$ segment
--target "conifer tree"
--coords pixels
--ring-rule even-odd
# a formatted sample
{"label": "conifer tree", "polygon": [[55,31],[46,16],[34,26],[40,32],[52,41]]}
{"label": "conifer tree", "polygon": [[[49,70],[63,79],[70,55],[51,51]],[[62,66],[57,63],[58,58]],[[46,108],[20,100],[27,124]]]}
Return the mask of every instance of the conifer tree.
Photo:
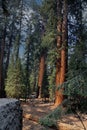
{"label": "conifer tree", "polygon": [[21,64],[20,59],[17,59],[16,63],[13,56],[12,55],[11,61],[9,65],[7,75],[6,84],[5,88],[7,97],[17,98],[20,99],[18,98],[23,97],[24,93],[24,89],[25,89],[23,81],[23,78]]}
{"label": "conifer tree", "polygon": [[[50,54],[50,57],[53,57],[49,60],[53,60],[54,64],[53,66],[55,71],[55,66],[56,68],[56,72],[55,76],[52,77],[55,77],[55,85],[52,85],[58,87],[58,85],[62,84],[65,80],[66,67],[67,59],[67,49],[66,51],[67,45],[67,32],[68,34],[67,29],[67,4],[68,4],[66,0],[60,1],[62,0],[55,0],[57,1],[50,0],[46,0],[43,2],[43,6],[42,11],[44,10],[43,14],[43,18],[45,19],[46,28],[45,35],[42,40],[42,46],[50,48],[48,50],[48,54]],[[56,90],[55,95],[55,105],[59,105],[63,100],[63,95],[61,91]],[[51,63],[50,66],[52,65]],[[58,17],[58,21],[57,19]]]}
{"label": "conifer tree", "polygon": [[39,15],[35,12],[34,11],[31,15],[31,17],[29,21],[31,23],[28,23],[28,32],[27,36],[28,35],[26,39],[25,50],[24,57],[25,55],[25,64],[24,62],[25,66],[24,64],[25,68],[25,75],[26,89],[27,89],[26,91],[28,97],[29,95],[32,91],[36,91],[37,83],[38,71],[37,67],[38,69],[39,63],[38,64],[39,60],[39,56],[40,52],[39,53],[40,49],[39,51],[40,47],[40,24]]}
{"label": "conifer tree", "polygon": [[2,41],[0,49],[0,97],[4,97],[5,96],[4,85],[4,65],[3,67],[4,63],[5,49],[6,43],[6,39],[7,25],[7,17],[4,17],[5,22],[4,20],[4,25],[2,37]]}
{"label": "conifer tree", "polygon": [[[53,87],[56,85],[54,85],[55,74],[56,73],[52,73],[51,69],[52,71],[52,66],[53,68],[53,72],[54,72],[55,68],[56,52],[56,31],[57,17],[56,18],[57,14],[57,8],[56,1],[50,0],[45,0],[42,2],[41,13],[43,19],[44,29],[45,30],[41,40],[42,40],[42,41],[41,45],[43,49],[48,50],[45,52],[47,56],[45,63],[46,61],[47,70],[48,68],[47,73],[49,81],[48,82],[49,82],[50,94],[51,96],[52,94],[50,93],[53,93]],[[51,77],[54,77],[54,78],[51,83],[51,81],[50,80],[52,79]],[[43,81],[45,80],[44,78]],[[44,87],[45,89],[45,86]]]}
{"label": "conifer tree", "polygon": [[49,84],[48,80],[47,67],[45,63],[45,68],[43,78],[42,84],[42,88],[41,95],[43,99],[44,97],[46,102],[46,98],[49,98]]}
{"label": "conifer tree", "polygon": [[[29,76],[30,78],[30,68],[29,70],[30,66],[30,47],[31,41],[30,40],[30,36],[29,36],[26,41],[25,50],[25,64],[24,62],[25,66],[24,64],[25,68],[24,70],[25,72],[25,82],[26,90],[25,97],[26,99],[29,95],[31,90],[30,89]],[[30,33],[29,35],[31,35]]]}
{"label": "conifer tree", "polygon": [[[5,79],[7,75],[7,70],[9,62],[10,52],[12,48],[12,45],[16,35],[15,36],[15,32],[17,32],[17,21],[16,17],[18,14],[18,12],[19,0],[14,2],[14,1],[1,0],[0,8],[1,10],[1,6],[3,10],[0,13],[1,22],[0,31],[0,41],[1,39],[0,46],[0,97],[5,97],[5,91],[4,93],[5,83]],[[11,31],[11,25],[13,26]],[[12,25],[12,21],[13,23],[15,25]],[[14,34],[10,34],[12,33],[14,32]]]}
{"label": "conifer tree", "polygon": [[[87,27],[83,20],[83,13],[85,8],[84,3],[86,1],[82,0],[84,1],[78,0],[80,1],[76,1],[75,4],[73,1],[74,9],[71,10],[74,11],[69,13],[73,13],[73,20],[75,20],[74,31],[72,32],[73,38],[73,40],[75,36],[75,42],[74,39],[71,43],[71,45],[73,49],[72,53],[70,55],[69,66],[68,70],[69,68],[68,76],[69,74],[68,78],[70,79],[79,74],[83,72],[84,70],[85,72],[86,66],[86,48],[87,50],[86,43],[86,38],[87,40],[86,35]],[[78,6],[78,11],[77,9]],[[74,43],[74,47],[73,45]]]}

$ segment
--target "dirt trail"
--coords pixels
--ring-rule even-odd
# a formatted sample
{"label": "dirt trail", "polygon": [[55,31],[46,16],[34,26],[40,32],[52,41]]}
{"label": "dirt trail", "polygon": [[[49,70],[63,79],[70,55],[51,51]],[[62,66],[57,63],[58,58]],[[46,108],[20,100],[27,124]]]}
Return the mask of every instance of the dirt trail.
{"label": "dirt trail", "polygon": [[[30,100],[29,99],[28,103],[22,103],[23,113],[31,114],[39,118],[41,118],[45,116],[49,113],[54,109],[53,103],[44,103],[40,100],[34,99]],[[50,128],[46,128],[35,122],[27,119],[23,118],[23,130],[54,130]]]}
{"label": "dirt trail", "polygon": [[[39,118],[43,118],[44,117],[54,109],[54,104],[52,103],[43,103],[41,100],[35,99],[31,100],[30,100],[26,103],[22,103],[23,113],[25,113],[30,114]],[[23,130],[54,130],[50,128],[46,128],[42,126],[34,121],[23,118]],[[67,124],[67,125],[70,124],[78,126],[78,127],[83,129],[84,130],[82,125],[78,118],[77,119],[76,115],[69,115],[69,117],[64,117],[61,121]],[[82,118],[84,124],[87,130],[87,115],[82,115],[83,120]]]}

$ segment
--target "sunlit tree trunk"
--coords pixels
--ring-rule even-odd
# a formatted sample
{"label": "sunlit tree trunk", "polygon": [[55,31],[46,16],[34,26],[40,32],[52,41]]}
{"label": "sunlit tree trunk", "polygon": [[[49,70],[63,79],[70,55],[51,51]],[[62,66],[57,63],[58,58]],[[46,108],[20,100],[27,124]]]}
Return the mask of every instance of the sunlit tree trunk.
{"label": "sunlit tree trunk", "polygon": [[[58,23],[57,28],[58,32],[57,41],[57,48],[59,56],[58,60],[57,58],[56,71],[56,87],[57,89],[58,85],[61,85],[65,80],[65,76],[67,66],[66,68],[67,58],[67,56],[66,58],[67,54],[66,48],[67,44],[67,0],[64,0],[63,3],[63,8],[62,10],[62,5],[61,0],[58,0],[57,7],[58,7],[57,11],[58,9]],[[63,89],[59,89],[61,90],[56,90],[55,95],[55,106],[57,106],[62,103],[62,102],[64,98],[62,91],[63,93]],[[62,11],[63,9],[63,13],[62,15]],[[63,18],[62,16],[63,14]]]}
{"label": "sunlit tree trunk", "polygon": [[[58,0],[57,3],[57,12],[58,18],[57,29],[58,33],[57,40],[57,47],[58,57],[56,63],[56,89],[60,83],[60,71],[61,63],[61,59],[60,50],[62,42],[62,11],[61,13],[62,9],[62,5],[61,0]],[[58,90],[56,90],[55,93],[55,104],[56,106],[61,103],[61,99],[60,94]]]}
{"label": "sunlit tree trunk", "polygon": [[61,71],[60,80],[60,84],[62,84],[65,80],[67,68],[67,41],[68,43],[67,37],[68,33],[67,20],[67,11],[68,7],[67,4],[67,0],[64,0],[63,5],[63,17],[62,30],[62,43],[61,56],[61,68],[60,73]]}
{"label": "sunlit tree trunk", "polygon": [[43,79],[45,68],[45,51],[43,50],[41,54],[39,66],[39,70],[38,83],[38,96],[37,94],[38,98],[41,98],[42,88]]}

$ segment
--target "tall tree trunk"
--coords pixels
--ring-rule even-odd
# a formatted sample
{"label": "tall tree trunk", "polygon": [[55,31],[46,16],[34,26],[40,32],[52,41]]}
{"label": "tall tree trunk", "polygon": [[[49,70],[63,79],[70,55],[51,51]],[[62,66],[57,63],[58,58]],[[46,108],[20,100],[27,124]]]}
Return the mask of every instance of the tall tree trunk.
{"label": "tall tree trunk", "polygon": [[67,46],[68,41],[67,38],[68,33],[67,20],[67,8],[68,10],[67,0],[64,0],[63,5],[63,17],[62,30],[62,44],[61,57],[61,68],[60,73],[61,71],[60,80],[60,84],[61,84],[65,81],[65,77],[67,76],[65,76],[67,69],[67,48],[68,44]]}
{"label": "tall tree trunk", "polygon": [[3,32],[2,42],[1,46],[0,55],[0,97],[4,97],[5,96],[4,85],[4,80],[3,69],[4,69],[3,66],[4,56],[5,46],[5,42],[6,34],[7,22],[5,18],[5,26]]}
{"label": "tall tree trunk", "polygon": [[[63,18],[61,21],[62,12],[61,14],[62,10],[61,0],[58,0],[58,9],[59,7],[58,12],[58,16],[59,16],[57,29],[58,31],[59,34],[60,32],[60,36],[57,37],[57,47],[59,50],[58,49],[59,53],[59,57],[57,61],[56,70],[56,86],[57,88],[59,84],[60,86],[63,82],[64,84],[66,71],[67,66],[66,68],[67,63],[66,65],[67,61],[67,53],[66,49],[67,45],[67,0],[64,0],[63,3]],[[55,97],[55,106],[57,106],[62,103],[62,102],[64,98],[63,93],[63,89],[59,89],[61,90],[56,90]]]}
{"label": "tall tree trunk", "polygon": [[9,62],[10,55],[12,44],[13,35],[14,29],[15,17],[16,16],[13,16],[12,27],[11,25],[10,36],[8,46],[7,55],[6,59],[5,72],[5,79],[7,77],[7,73]]}
{"label": "tall tree trunk", "polygon": [[34,73],[34,80],[33,87],[33,91],[37,90],[36,89],[36,85],[37,81],[36,77],[37,79],[36,68],[35,66]]}
{"label": "tall tree trunk", "polygon": [[[57,40],[57,49],[59,57],[58,58],[56,64],[56,88],[57,88],[60,83],[60,75],[61,61],[61,55],[60,50],[62,42],[62,4],[61,0],[58,0],[57,3],[57,12],[58,18],[57,29],[58,33]],[[61,103],[62,97],[61,99],[60,92],[57,90],[56,89],[55,95],[55,104],[56,106]]]}
{"label": "tall tree trunk", "polygon": [[38,98],[41,98],[42,89],[42,85],[43,79],[45,68],[45,50],[43,50],[41,54],[39,66],[39,70],[38,83],[38,96],[37,94]]}
{"label": "tall tree trunk", "polygon": [[26,87],[25,100],[28,98],[31,90],[30,89],[29,76],[29,67],[30,55],[29,57],[30,51],[30,38],[28,38],[27,41],[27,46],[26,44],[27,49],[26,56],[26,66],[25,70],[26,74],[25,72],[26,76]]}

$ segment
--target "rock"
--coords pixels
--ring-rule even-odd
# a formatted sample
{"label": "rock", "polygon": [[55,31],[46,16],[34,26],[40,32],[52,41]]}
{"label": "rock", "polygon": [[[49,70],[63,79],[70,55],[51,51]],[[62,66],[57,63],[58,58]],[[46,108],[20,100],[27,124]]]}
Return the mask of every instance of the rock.
{"label": "rock", "polygon": [[20,101],[19,101],[15,99],[11,99],[4,98],[0,99],[0,130],[22,130],[22,110],[20,106]]}

